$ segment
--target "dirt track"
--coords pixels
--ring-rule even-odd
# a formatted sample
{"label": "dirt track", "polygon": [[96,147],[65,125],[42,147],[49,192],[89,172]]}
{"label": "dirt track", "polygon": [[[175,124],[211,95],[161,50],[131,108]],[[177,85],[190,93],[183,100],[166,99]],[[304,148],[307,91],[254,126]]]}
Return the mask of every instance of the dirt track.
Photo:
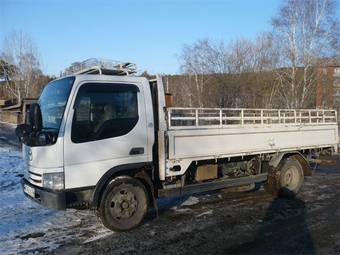
{"label": "dirt track", "polygon": [[149,217],[143,225],[137,229],[123,233],[114,233],[85,244],[80,242],[64,245],[55,251],[59,253],[69,252],[81,254],[101,254],[105,253],[118,254],[223,254],[340,254],[340,223],[339,219],[340,197],[340,157],[337,157],[337,166],[324,166],[316,170],[313,177],[306,177],[305,183],[301,192],[296,199],[285,199],[272,197],[261,190],[257,192],[233,193],[222,191],[186,200],[193,203],[198,202],[192,205],[180,205],[188,198],[160,200],[161,211],[159,218]]}

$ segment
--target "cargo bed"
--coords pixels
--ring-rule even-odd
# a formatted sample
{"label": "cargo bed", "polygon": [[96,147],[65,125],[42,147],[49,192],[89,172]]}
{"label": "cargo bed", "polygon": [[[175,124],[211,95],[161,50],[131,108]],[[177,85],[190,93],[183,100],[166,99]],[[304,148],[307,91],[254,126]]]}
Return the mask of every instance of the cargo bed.
{"label": "cargo bed", "polygon": [[[331,147],[336,148],[338,143],[338,136],[337,115],[335,110],[286,110],[264,109],[225,109],[207,108],[203,109],[195,108],[168,108],[167,115],[168,127],[168,131],[166,132],[168,144],[167,163],[168,169],[166,176],[180,175],[184,173],[191,162],[200,160],[225,158],[237,156],[241,156],[288,151],[312,149]],[[171,171],[174,165],[180,165],[181,170]]]}

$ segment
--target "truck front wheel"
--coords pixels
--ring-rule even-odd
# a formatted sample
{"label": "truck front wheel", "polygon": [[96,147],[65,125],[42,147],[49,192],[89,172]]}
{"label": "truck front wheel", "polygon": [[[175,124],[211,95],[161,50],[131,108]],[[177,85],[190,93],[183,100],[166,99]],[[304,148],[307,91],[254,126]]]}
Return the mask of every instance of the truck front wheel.
{"label": "truck front wheel", "polygon": [[105,227],[115,231],[126,231],[136,227],[141,223],[147,211],[148,205],[148,199],[146,190],[143,184],[138,180],[128,176],[121,176],[112,180],[107,186],[103,193],[99,210],[99,215]]}

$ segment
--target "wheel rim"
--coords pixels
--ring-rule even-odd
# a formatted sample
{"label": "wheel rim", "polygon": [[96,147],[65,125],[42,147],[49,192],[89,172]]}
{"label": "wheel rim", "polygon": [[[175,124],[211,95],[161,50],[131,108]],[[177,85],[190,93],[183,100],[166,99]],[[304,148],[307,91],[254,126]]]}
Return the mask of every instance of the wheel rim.
{"label": "wheel rim", "polygon": [[116,193],[114,194],[111,200],[110,207],[110,212],[113,218],[120,219],[126,219],[132,217],[134,213],[135,213],[137,209],[138,203],[136,196],[134,193],[127,189],[121,189]]}
{"label": "wheel rim", "polygon": [[295,190],[298,186],[299,182],[299,177],[298,170],[297,168],[292,166],[287,169],[284,175],[284,177],[285,187],[291,190]]}

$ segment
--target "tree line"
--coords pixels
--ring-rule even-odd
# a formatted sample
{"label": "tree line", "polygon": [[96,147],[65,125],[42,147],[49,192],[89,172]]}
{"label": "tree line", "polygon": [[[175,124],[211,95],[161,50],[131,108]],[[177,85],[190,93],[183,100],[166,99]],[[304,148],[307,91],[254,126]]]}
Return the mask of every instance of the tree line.
{"label": "tree line", "polygon": [[[200,39],[190,45],[184,45],[179,57],[180,67],[180,75],[165,75],[166,89],[174,95],[175,106],[208,107],[238,107],[267,108],[302,108],[315,107],[315,90],[318,72],[317,67],[340,63],[340,22],[336,15],[336,0],[283,0],[277,13],[271,20],[271,30],[260,34],[253,40],[242,38],[228,42],[222,41],[213,41],[209,39]],[[13,32],[4,39],[3,48],[0,52],[0,98],[20,100],[27,97],[34,98],[39,96],[44,85],[53,78],[43,74],[41,67],[37,48],[28,35],[22,32]]]}
{"label": "tree line", "polygon": [[336,1],[330,0],[288,0],[282,2],[278,12],[271,20],[271,30],[258,35],[255,40],[245,39],[239,39],[228,43],[224,42],[215,42],[208,39],[201,39],[190,45],[184,46],[180,56],[182,77],[168,77],[170,90],[175,94],[175,103],[183,106],[212,107],[245,107],[300,108],[315,107],[315,90],[318,72],[316,68],[335,64],[340,65],[340,24],[336,14]]}
{"label": "tree line", "polygon": [[38,52],[30,36],[21,31],[14,31],[4,38],[2,50],[0,52],[0,99],[10,100],[14,103],[18,103],[25,98],[38,98],[45,84],[46,84],[55,77],[51,77],[42,73]]}

